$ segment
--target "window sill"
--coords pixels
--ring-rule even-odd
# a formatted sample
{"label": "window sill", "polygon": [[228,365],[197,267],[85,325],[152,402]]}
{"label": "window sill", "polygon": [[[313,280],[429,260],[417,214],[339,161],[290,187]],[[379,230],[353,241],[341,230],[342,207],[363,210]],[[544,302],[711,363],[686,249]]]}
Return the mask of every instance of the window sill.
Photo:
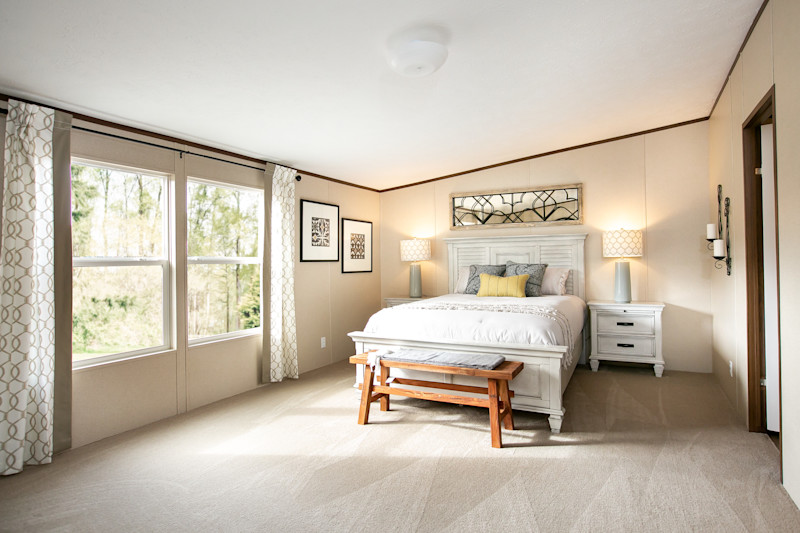
{"label": "window sill", "polygon": [[241,339],[249,337],[258,336],[262,335],[262,328],[260,327],[230,333],[206,337],[190,340],[188,344],[189,349],[200,346]]}
{"label": "window sill", "polygon": [[120,357],[108,360],[96,360],[89,359],[77,362],[73,362],[72,368],[73,372],[95,369],[101,367],[106,367],[119,364],[130,363],[136,360],[149,357],[176,353],[176,349],[157,349],[154,351],[143,353],[136,353],[128,355],[122,354]]}

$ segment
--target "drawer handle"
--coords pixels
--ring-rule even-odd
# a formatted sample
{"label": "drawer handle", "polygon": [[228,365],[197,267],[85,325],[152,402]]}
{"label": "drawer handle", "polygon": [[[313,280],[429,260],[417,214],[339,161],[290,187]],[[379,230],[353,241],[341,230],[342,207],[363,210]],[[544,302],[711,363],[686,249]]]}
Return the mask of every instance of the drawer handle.
{"label": "drawer handle", "polygon": [[622,343],[617,343],[618,348],[619,347],[626,348],[634,348],[634,344]]}
{"label": "drawer handle", "polygon": [[616,325],[619,326],[634,326],[634,322],[617,322]]}

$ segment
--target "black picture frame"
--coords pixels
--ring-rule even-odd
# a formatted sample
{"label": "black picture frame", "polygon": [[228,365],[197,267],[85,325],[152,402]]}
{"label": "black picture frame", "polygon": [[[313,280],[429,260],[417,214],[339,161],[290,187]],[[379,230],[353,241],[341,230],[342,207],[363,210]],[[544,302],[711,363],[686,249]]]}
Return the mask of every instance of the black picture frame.
{"label": "black picture frame", "polygon": [[[342,218],[341,234],[341,244],[342,256],[341,269],[342,273],[371,273],[373,269],[373,238],[372,231],[373,227],[372,222],[354,219]],[[356,245],[353,244],[354,236],[360,236]]]}
{"label": "black picture frame", "polygon": [[339,205],[301,199],[300,204],[300,262],[339,262]]}

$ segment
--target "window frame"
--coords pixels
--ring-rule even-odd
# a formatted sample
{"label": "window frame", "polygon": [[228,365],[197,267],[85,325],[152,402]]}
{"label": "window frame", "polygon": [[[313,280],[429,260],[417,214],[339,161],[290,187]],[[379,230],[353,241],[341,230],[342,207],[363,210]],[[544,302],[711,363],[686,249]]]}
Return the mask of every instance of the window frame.
{"label": "window frame", "polygon": [[72,269],[79,268],[103,267],[162,266],[162,341],[160,345],[99,356],[72,362],[73,370],[110,362],[160,353],[173,349],[172,342],[174,321],[172,317],[171,257],[172,253],[171,243],[173,240],[171,219],[174,202],[170,185],[175,176],[168,173],[78,157],[71,157],[70,166],[79,165],[163,178],[163,192],[161,201],[162,215],[162,252],[160,257],[78,257],[72,256]]}
{"label": "window frame", "polygon": [[[188,223],[186,230],[186,248],[187,252],[186,293],[188,297],[189,281],[188,269],[190,265],[215,264],[253,264],[260,265],[259,274],[261,278],[259,295],[261,314],[263,320],[264,299],[264,274],[263,270],[264,256],[265,214],[265,190],[261,188],[187,175],[185,191],[186,199],[186,214],[188,222],[189,200],[189,184],[193,183],[233,190],[248,192],[257,192],[260,196],[257,211],[258,223],[257,252],[255,257],[239,256],[222,257],[218,256],[188,256],[188,246],[190,237]],[[186,336],[189,347],[261,334],[263,330],[263,321],[259,327],[245,329],[190,339],[187,327]],[[187,302],[185,311],[187,325],[189,320],[189,307]]]}

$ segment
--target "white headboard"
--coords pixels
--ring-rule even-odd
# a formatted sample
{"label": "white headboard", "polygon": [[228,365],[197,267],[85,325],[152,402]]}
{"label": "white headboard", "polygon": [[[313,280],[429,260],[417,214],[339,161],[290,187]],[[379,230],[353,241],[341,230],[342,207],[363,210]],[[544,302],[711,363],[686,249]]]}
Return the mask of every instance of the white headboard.
{"label": "white headboard", "polygon": [[585,300],[585,280],[584,245],[586,234],[556,234],[552,235],[531,235],[444,239],[447,244],[448,256],[449,292],[453,294],[460,267],[476,264],[504,264],[508,261],[523,263],[546,263],[550,266],[571,268],[571,272],[567,282],[567,292]]}

